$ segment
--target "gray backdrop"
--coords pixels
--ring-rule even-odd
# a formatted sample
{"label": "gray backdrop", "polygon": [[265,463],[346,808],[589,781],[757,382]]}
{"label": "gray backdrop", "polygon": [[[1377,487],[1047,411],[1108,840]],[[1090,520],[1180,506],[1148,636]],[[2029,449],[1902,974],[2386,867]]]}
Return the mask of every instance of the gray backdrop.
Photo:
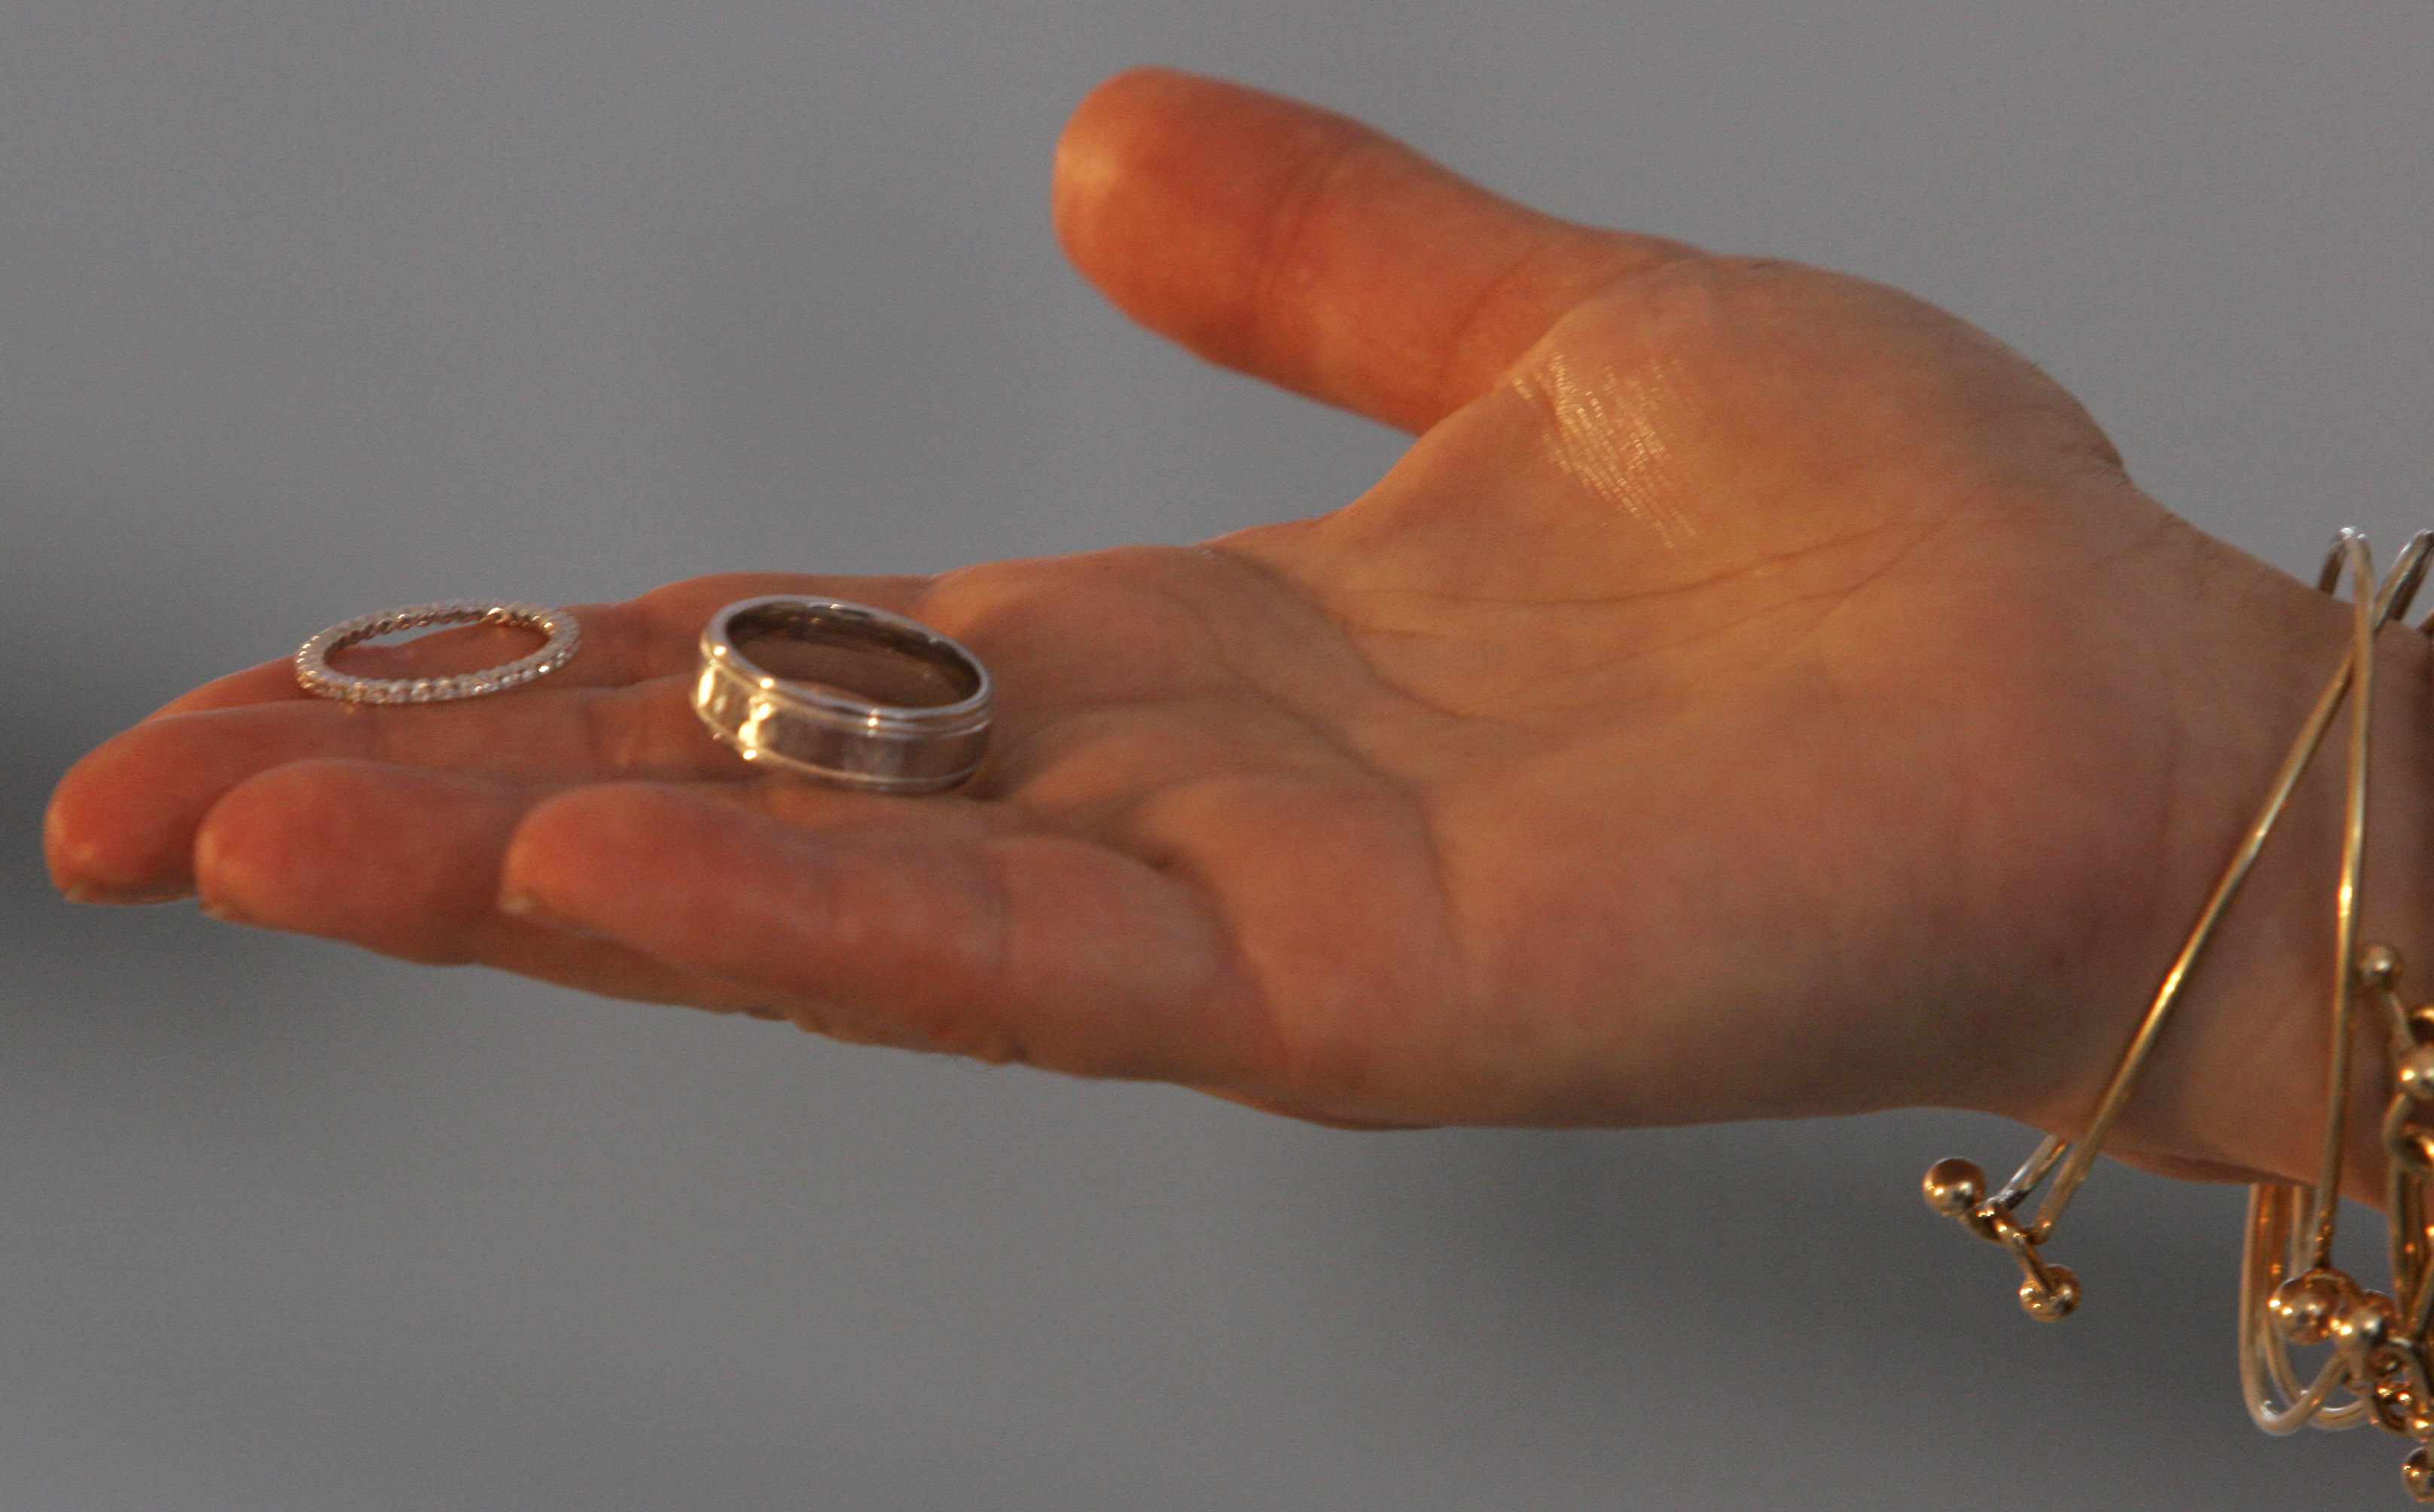
{"label": "gray backdrop", "polygon": [[1316,1509],[2329,1507],[2399,1503],[2391,1440],[2257,1437],[2235,1403],[2229,1343],[2238,1195],[2104,1172],[2067,1236],[2092,1300],[2060,1330],[2020,1316],[2005,1263],[1922,1210],[1913,1183],[1933,1155],[2014,1156],[2024,1132],[1956,1114],[1661,1133],[1343,1135],[1279,1123],[1165,1089],[1092,1085],[827,1045],[782,1028],[638,1007],[208,925],[186,909],[80,912],[51,901],[35,854],[42,797],[73,756],[175,692],[367,607],[459,594],[592,599],[716,568],[888,570],[1207,534],[1346,501],[1397,452],[1397,438],[1196,366],[1105,310],[1057,259],[1043,211],[1049,148],[1064,112],[1097,77],[1144,60],[1230,75],[1368,116],[1501,189],[1561,212],[1861,271],[1941,301],[2029,352],[2091,402],[2156,495],[2265,557],[2304,567],[2344,521],[2391,541],[2433,513],[2434,12],[2421,0],[1952,5],[1946,0],[0,0],[0,1509]]}

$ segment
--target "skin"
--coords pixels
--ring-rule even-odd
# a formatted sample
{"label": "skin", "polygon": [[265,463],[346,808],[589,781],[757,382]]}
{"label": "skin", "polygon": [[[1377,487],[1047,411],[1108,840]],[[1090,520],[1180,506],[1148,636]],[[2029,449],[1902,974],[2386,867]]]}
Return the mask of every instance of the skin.
{"label": "skin", "polygon": [[[1371,490],[1336,513],[1207,542],[978,565],[931,578],[721,576],[581,610],[583,653],[541,685],[446,707],[352,708],[302,696],[281,662],[201,688],[92,753],[60,782],[46,827],[52,874],[70,898],[115,903],[198,895],[214,915],[434,963],[477,962],[611,995],[781,1017],[836,1038],[1184,1085],[1288,1114],[1342,1125],[1630,1125],[1953,1105],[2074,1134],[2347,635],[2347,610],[2188,526],[2135,489],[2100,429],[2057,385],[1995,340],[1921,301],[1859,279],[1553,221],[1500,199],[1342,117],[1213,81],[1146,70],[1101,85],[1059,144],[1054,211],[1068,253],[1119,307],[1208,359],[1414,432],[1414,445]],[[773,591],[830,593],[908,612],[972,646],[1001,689],[990,763],[955,797],[888,799],[755,773],[701,733],[685,701],[695,633],[720,604]],[[2183,1176],[2310,1175],[2316,1165],[2339,761],[2312,776],[2114,1139],[2117,1151]],[[2424,933],[2425,643],[2398,628],[2384,636],[2368,930],[2408,952]],[[521,652],[510,632],[481,629],[356,655],[373,676],[460,671]],[[2371,1194],[2377,1158],[2363,1140],[2350,1177]]]}

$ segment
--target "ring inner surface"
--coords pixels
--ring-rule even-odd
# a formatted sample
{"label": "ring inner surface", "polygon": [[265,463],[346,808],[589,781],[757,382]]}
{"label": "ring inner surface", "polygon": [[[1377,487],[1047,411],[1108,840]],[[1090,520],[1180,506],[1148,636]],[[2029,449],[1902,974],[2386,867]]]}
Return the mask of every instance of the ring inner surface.
{"label": "ring inner surface", "polygon": [[333,671],[368,678],[435,677],[477,672],[520,659],[540,648],[547,637],[531,625],[472,625],[460,620],[406,627],[349,642],[332,650],[323,660]]}
{"label": "ring inner surface", "polygon": [[883,706],[927,709],[959,703],[976,692],[980,683],[972,671],[940,649],[917,637],[883,624],[847,620],[782,606],[766,606],[737,616],[727,627],[730,644],[761,671],[781,679]]}

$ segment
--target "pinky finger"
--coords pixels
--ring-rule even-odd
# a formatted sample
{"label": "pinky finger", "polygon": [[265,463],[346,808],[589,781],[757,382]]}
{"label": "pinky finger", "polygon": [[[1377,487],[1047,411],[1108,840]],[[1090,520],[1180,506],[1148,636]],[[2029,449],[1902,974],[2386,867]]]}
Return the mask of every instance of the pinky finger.
{"label": "pinky finger", "polygon": [[965,809],[892,803],[882,819],[813,829],[665,784],[627,783],[571,790],[524,816],[502,868],[503,906],[521,917],[617,942],[678,970],[774,995],[804,1027],[839,1038],[1022,1063],[1075,1074],[1225,1085],[1249,1080],[1262,1057],[1264,1020],[1214,914],[1195,890],[1126,856],[1077,839],[992,828]]}

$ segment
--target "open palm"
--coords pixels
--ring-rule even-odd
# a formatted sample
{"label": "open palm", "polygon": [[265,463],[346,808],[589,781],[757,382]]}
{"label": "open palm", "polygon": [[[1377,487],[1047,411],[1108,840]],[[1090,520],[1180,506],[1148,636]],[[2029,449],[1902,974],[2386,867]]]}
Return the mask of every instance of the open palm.
{"label": "open palm", "polygon": [[[212,684],[99,750],[61,785],[48,836],[61,885],[101,901],[199,892],[215,912],[428,961],[477,961],[613,994],[781,1015],[827,1034],[1102,1074],[1166,1078],[1308,1117],[1350,1123],[1671,1121],[1952,1102],[2068,1123],[2306,690],[2255,699],[2226,672],[2251,649],[2191,637],[2198,617],[2261,619],[2256,643],[2318,624],[2305,591],[2195,534],[2135,491],[2081,408],[2031,366],[1947,315],[1864,282],[1554,222],[1501,202],[1343,119],[1208,81],[1147,72],[1107,84],[1078,113],[1059,156],[1058,225],[1082,268],[1138,318],[1214,359],[1422,434],[1397,467],[1348,508],[1185,549],[1129,549],[887,580],[758,576],[693,581],[583,615],[586,649],[545,685],[453,706],[359,709],[302,697],[281,663]],[[987,662],[1001,690],[990,762],[962,794],[909,800],[834,791],[750,770],[701,732],[685,701],[696,631],[722,603],[778,591],[876,602],[941,627]],[[499,631],[462,631],[369,655],[390,676],[482,662]]]}

